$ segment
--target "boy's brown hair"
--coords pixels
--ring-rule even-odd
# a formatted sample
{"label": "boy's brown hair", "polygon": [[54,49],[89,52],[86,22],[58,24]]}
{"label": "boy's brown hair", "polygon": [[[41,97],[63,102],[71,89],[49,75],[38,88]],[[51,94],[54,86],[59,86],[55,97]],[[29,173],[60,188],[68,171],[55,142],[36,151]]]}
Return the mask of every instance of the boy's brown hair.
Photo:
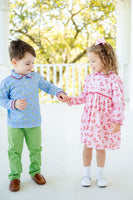
{"label": "boy's brown hair", "polygon": [[9,51],[10,60],[12,61],[13,58],[17,59],[15,60],[19,60],[23,58],[24,58],[26,52],[30,53],[31,54],[35,57],[36,57],[36,55],[35,51],[33,47],[27,43],[19,39],[18,40],[14,40],[10,42]]}

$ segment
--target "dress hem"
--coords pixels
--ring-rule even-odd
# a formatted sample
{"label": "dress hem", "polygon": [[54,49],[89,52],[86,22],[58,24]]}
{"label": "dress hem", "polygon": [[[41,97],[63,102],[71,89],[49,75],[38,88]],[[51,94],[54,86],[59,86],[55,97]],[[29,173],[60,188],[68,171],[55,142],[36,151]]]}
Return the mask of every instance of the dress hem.
{"label": "dress hem", "polygon": [[87,146],[89,148],[98,149],[105,150],[119,150],[120,148],[120,146],[118,146],[114,148],[109,147],[101,148],[103,147],[98,147],[96,148],[96,146],[87,145],[87,143],[80,142],[82,143],[80,144],[83,144]]}

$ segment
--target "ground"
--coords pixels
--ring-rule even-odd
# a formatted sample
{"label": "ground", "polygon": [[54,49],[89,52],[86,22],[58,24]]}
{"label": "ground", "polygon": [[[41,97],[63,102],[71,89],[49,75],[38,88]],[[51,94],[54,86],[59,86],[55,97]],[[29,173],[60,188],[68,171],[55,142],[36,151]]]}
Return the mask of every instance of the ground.
{"label": "ground", "polygon": [[132,134],[133,113],[126,108],[126,116],[122,130],[122,142],[120,150],[112,151],[107,151],[107,155],[105,173],[108,183],[108,187],[103,189],[97,188],[95,179],[96,169],[95,149],[93,152],[93,158],[91,171],[92,173],[92,186],[88,188],[81,187],[80,182],[82,175],[82,149],[83,147],[80,143],[80,121],[83,105],[70,107],[65,104],[60,103],[56,104],[41,104],[42,124],[42,145],[43,149],[42,154],[42,174],[46,177],[47,184],[42,186],[36,185],[31,179],[28,173],[29,161],[29,153],[24,142],[23,156],[22,154],[23,172],[21,178],[21,188],[19,192],[14,193],[9,191],[9,179],[8,181],[9,166],[7,154],[7,150],[8,146],[7,139],[6,110],[0,107],[0,170],[0,200],[28,200],[31,198],[33,200],[37,199],[42,200],[89,200],[133,200],[133,159],[133,132]]}

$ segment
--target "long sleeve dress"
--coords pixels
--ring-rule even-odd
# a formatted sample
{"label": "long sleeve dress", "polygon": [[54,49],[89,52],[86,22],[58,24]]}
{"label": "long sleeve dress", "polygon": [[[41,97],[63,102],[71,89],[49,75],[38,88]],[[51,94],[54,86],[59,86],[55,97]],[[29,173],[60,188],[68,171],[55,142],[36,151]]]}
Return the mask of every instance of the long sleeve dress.
{"label": "long sleeve dress", "polygon": [[88,148],[102,149],[106,150],[107,149],[115,150],[120,148],[121,137],[121,133],[120,131],[116,133],[112,133],[111,128],[112,123],[119,123],[121,126],[124,118],[124,112],[125,104],[124,99],[123,84],[119,76],[117,76],[114,72],[110,71],[107,76],[103,73],[99,73],[97,72],[87,76],[84,85],[82,93],[78,97],[74,97],[70,98],[70,102],[69,105],[73,105],[85,103],[81,120],[81,143],[86,144]]}

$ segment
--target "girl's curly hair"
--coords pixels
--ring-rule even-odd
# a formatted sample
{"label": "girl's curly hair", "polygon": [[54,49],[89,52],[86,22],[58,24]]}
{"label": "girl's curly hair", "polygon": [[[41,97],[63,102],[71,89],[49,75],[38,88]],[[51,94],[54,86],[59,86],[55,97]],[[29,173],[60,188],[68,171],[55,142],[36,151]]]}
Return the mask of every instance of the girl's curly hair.
{"label": "girl's curly hair", "polygon": [[100,43],[100,44],[97,45],[93,44],[89,49],[88,47],[87,54],[90,52],[92,52],[98,55],[103,63],[105,68],[105,72],[107,75],[109,71],[112,71],[118,75],[118,63],[116,54],[113,48],[110,44],[106,42],[105,44]]}

